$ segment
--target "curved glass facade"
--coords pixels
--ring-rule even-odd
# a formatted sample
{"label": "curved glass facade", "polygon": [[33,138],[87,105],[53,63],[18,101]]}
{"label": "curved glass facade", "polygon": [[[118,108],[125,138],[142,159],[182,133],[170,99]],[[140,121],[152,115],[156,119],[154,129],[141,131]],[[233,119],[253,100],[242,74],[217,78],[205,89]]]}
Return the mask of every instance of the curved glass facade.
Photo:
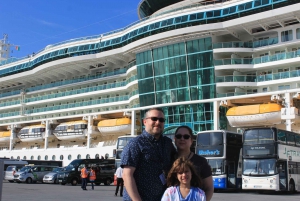
{"label": "curved glass facade", "polygon": [[[210,99],[216,97],[216,88],[213,62],[212,39],[209,37],[196,40],[179,43],[157,48],[137,54],[137,65],[140,106],[145,106],[168,103],[181,102],[195,100]],[[198,131],[212,129],[213,127],[213,103],[206,103],[204,104],[199,104],[175,106],[164,108],[166,117],[166,127],[170,126],[183,124],[191,126],[193,129]]]}

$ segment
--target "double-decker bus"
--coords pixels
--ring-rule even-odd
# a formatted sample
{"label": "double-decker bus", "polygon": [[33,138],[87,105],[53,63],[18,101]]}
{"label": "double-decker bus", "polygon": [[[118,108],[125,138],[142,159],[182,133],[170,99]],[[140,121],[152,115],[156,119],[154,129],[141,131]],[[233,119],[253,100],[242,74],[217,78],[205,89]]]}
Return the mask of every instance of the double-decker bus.
{"label": "double-decker bus", "polygon": [[211,131],[205,131],[197,133],[196,146],[196,154],[200,155],[206,158],[208,162],[211,167],[213,178],[214,186],[215,190],[219,190],[236,189],[236,190],[241,189],[242,181],[241,177],[242,169],[241,164],[242,166],[241,148],[242,150],[242,134],[224,130],[213,130]]}
{"label": "double-decker bus", "polygon": [[125,136],[122,136],[118,137],[116,147],[116,158],[115,156],[116,169],[120,166],[121,160],[121,155],[124,148],[128,143],[130,140],[136,137],[136,134],[135,136],[129,135]]}
{"label": "double-decker bus", "polygon": [[243,182],[242,189],[253,190],[263,190],[286,191],[294,192],[296,191],[300,191],[300,134],[275,128],[253,128],[251,129],[246,129],[243,134],[243,171],[242,176]]}
{"label": "double-decker bus", "polygon": [[[116,146],[115,161],[115,165],[116,169],[120,166],[121,160],[121,156],[124,148],[128,143],[130,140],[136,137],[136,135],[132,136],[133,135],[125,135],[127,136],[122,136],[118,137]],[[118,184],[117,183],[117,178],[115,174],[114,176],[114,185]]]}

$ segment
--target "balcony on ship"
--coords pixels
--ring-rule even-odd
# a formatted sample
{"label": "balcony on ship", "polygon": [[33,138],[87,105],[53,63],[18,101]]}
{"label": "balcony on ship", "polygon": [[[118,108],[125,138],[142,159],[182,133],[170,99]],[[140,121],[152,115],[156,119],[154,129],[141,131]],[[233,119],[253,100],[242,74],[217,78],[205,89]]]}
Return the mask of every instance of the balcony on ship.
{"label": "balcony on ship", "polygon": [[257,86],[257,76],[247,75],[227,75],[223,76],[218,76],[216,77],[216,81],[217,87],[223,87],[228,86],[226,87],[235,86]]}
{"label": "balcony on ship", "polygon": [[297,50],[288,52],[284,52],[276,53],[272,55],[266,55],[258,57],[252,58],[222,58],[214,59],[214,63],[215,67],[216,70],[231,69],[250,69],[263,67],[274,66],[285,66],[287,62],[290,64],[294,64],[300,62],[300,49]]}
{"label": "balcony on ship", "polygon": [[[266,73],[265,74],[261,73],[260,75],[233,75],[217,76],[216,79],[216,83],[231,83],[235,81],[235,85],[238,85],[242,83],[246,83],[246,85],[250,83],[255,83],[262,82],[279,80],[283,81],[284,79],[293,78],[300,78],[300,69],[298,70],[294,70],[282,72]],[[237,82],[239,82],[240,83],[236,83]]]}
{"label": "balcony on ship", "polygon": [[250,49],[248,50],[240,50],[243,51],[253,51],[253,48],[258,48],[273,45],[278,44],[278,37],[270,37],[272,38],[267,38],[258,40],[248,41],[249,42],[241,41],[222,42],[220,42],[214,43],[213,46],[214,52],[218,52],[229,51],[225,49],[232,49],[232,51],[237,52],[237,51],[239,48]]}

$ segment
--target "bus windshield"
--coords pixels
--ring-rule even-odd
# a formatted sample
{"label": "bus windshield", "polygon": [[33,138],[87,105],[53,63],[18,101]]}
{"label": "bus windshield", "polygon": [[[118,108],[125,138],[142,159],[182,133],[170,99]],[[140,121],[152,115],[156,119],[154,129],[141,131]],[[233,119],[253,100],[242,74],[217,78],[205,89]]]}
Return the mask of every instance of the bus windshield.
{"label": "bus windshield", "polygon": [[212,174],[215,175],[221,174],[225,174],[224,160],[222,159],[209,159],[208,162],[211,167]]}
{"label": "bus windshield", "polygon": [[275,165],[276,163],[276,159],[244,159],[243,162],[243,175],[273,175],[277,173]]}
{"label": "bus windshield", "polygon": [[197,144],[203,146],[215,146],[222,145],[223,143],[223,133],[221,132],[209,132],[205,133],[201,133],[197,138]]}
{"label": "bus windshield", "polygon": [[118,138],[117,149],[123,149],[131,139],[135,138],[135,136],[130,137],[128,136],[124,137],[120,137]]}
{"label": "bus windshield", "polygon": [[272,129],[264,128],[262,129],[256,129],[246,130],[244,133],[244,145],[265,144],[272,143],[274,142],[274,133]]}

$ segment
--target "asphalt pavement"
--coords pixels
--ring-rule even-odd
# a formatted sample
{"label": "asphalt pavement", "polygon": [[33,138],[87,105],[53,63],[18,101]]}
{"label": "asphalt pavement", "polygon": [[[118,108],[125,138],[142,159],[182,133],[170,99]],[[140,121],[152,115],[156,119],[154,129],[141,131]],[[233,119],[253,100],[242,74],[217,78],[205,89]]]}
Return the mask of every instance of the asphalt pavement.
{"label": "asphalt pavement", "polygon": [[[91,186],[89,184],[87,187],[88,191],[83,191],[80,186],[81,185],[76,186],[55,184],[43,184],[39,183],[35,184],[13,183],[3,182],[2,197],[1,201],[121,201],[122,197],[114,197],[115,190],[115,186],[106,186],[102,185],[98,186],[95,186],[95,190],[91,190]],[[273,201],[300,201],[300,193],[291,194],[284,192],[262,192],[252,191],[234,192],[230,191],[228,192],[222,192],[214,193],[212,201],[262,201],[266,200]]]}

